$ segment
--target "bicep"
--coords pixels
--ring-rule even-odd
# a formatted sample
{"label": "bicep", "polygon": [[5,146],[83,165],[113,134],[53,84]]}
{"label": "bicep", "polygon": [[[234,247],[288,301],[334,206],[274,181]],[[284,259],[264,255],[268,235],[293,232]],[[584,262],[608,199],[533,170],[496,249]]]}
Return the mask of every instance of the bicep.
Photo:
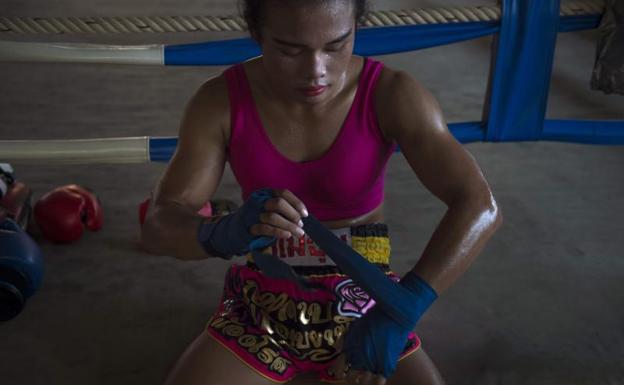
{"label": "bicep", "polygon": [[490,190],[480,169],[472,155],[457,141],[448,128],[439,105],[431,93],[418,84],[412,79],[402,79],[393,93],[400,92],[400,95],[388,95],[391,99],[395,101],[391,112],[385,122],[391,126],[392,137],[396,140],[404,156],[418,178],[429,191],[448,205],[460,198],[471,194],[480,193]]}
{"label": "bicep", "polygon": [[223,174],[226,158],[226,146],[223,134],[223,124],[228,123],[224,116],[230,116],[226,106],[222,104],[223,95],[219,98],[214,98],[215,90],[206,90],[205,86],[196,93],[188,104],[180,125],[177,147],[172,158],[160,180],[155,191],[154,200],[155,204],[175,203],[189,208],[196,212],[211,198],[217,189]]}

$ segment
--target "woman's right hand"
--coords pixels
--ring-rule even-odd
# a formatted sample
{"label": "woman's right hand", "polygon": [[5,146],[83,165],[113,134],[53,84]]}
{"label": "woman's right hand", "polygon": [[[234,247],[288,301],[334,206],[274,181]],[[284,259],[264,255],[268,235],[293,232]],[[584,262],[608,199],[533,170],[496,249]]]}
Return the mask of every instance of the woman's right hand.
{"label": "woman's right hand", "polygon": [[290,191],[285,189],[269,189],[273,197],[264,202],[264,212],[259,215],[259,223],[252,225],[249,230],[251,235],[258,236],[274,237],[280,239],[287,239],[293,236],[301,237],[304,235],[302,218],[308,216],[308,212],[303,202]]}
{"label": "woman's right hand", "polygon": [[303,236],[303,223],[300,218],[307,216],[307,211],[304,204],[290,192],[286,190],[278,190],[264,188],[253,192],[241,207],[235,212],[224,217],[216,217],[206,218],[200,225],[198,232],[198,239],[208,254],[222,258],[229,259],[234,255],[243,255],[250,251],[251,247],[257,248],[259,246],[265,247],[277,239],[289,239],[292,235]]}

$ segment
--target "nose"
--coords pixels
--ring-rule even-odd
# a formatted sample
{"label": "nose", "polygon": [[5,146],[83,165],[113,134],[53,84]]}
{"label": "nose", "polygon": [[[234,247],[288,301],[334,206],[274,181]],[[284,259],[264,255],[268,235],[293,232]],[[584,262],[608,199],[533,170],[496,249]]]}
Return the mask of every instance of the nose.
{"label": "nose", "polygon": [[314,51],[309,53],[306,62],[305,67],[305,71],[306,77],[310,80],[317,81],[324,78],[327,73],[327,61],[328,57],[324,52],[320,51]]}

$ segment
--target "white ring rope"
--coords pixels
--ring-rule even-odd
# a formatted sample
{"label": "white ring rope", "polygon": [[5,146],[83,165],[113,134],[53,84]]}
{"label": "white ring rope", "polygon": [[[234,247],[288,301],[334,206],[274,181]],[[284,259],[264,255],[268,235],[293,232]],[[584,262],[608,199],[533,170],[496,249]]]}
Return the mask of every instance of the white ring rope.
{"label": "white ring rope", "polygon": [[[5,34],[93,34],[150,33],[199,32],[220,32],[245,31],[247,27],[243,18],[239,16],[135,16],[133,17],[52,17],[48,18],[34,17],[0,17],[0,35]],[[462,22],[495,21],[501,18],[501,6],[487,6],[460,6],[404,10],[376,11],[370,12],[361,24],[365,27],[374,27]],[[561,3],[560,16],[569,16],[602,14],[604,9],[604,0],[568,0]]]}
{"label": "white ring rope", "polygon": [[123,164],[130,163],[146,163],[150,161],[149,150],[149,137],[129,137],[125,138],[86,139],[64,140],[24,140],[0,141],[0,158],[14,162],[41,164],[40,162],[60,164],[93,164],[101,163],[106,164],[119,163]]}

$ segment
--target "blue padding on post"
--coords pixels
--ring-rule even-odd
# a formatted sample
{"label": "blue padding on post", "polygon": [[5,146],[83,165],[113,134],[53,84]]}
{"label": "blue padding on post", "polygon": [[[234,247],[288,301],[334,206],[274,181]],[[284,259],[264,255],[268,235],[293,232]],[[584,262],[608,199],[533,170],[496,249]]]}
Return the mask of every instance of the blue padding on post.
{"label": "blue padding on post", "polygon": [[468,40],[496,33],[499,29],[499,22],[468,22],[464,23],[432,24],[392,27],[368,28],[359,30],[356,37],[354,49],[354,54],[365,56],[375,56],[422,49],[447,44]]}
{"label": "blue padding on post", "polygon": [[[354,53],[358,55],[369,56],[381,55],[420,49],[471,39],[492,34],[498,32],[498,22],[470,22],[465,23],[439,24],[360,29],[356,35]],[[168,46],[164,50],[164,65],[227,65],[238,63],[261,54],[260,48],[252,39],[248,38],[230,40]]]}
{"label": "blue padding on post", "polygon": [[593,121],[571,120],[546,120],[541,138],[542,140],[568,142],[587,144],[618,145],[624,145],[624,121]]}
{"label": "blue padding on post", "polygon": [[555,46],[559,23],[559,0],[503,0],[503,8],[502,21],[494,68],[486,140],[491,141],[526,140],[538,140],[541,134],[545,114]]}
{"label": "blue padding on post", "polygon": [[485,140],[485,128],[483,122],[465,122],[461,123],[452,123],[448,124],[449,129],[454,136],[459,142],[464,143],[477,142],[481,142]]}
{"label": "blue padding on post", "polygon": [[229,65],[241,62],[261,54],[260,48],[255,41],[249,38],[242,38],[230,40],[205,42],[181,45],[165,46],[164,53],[164,61],[165,65]]}
{"label": "blue padding on post", "polygon": [[155,137],[149,139],[149,155],[150,161],[155,162],[168,162],[174,153],[177,146],[178,141],[178,137]]}

